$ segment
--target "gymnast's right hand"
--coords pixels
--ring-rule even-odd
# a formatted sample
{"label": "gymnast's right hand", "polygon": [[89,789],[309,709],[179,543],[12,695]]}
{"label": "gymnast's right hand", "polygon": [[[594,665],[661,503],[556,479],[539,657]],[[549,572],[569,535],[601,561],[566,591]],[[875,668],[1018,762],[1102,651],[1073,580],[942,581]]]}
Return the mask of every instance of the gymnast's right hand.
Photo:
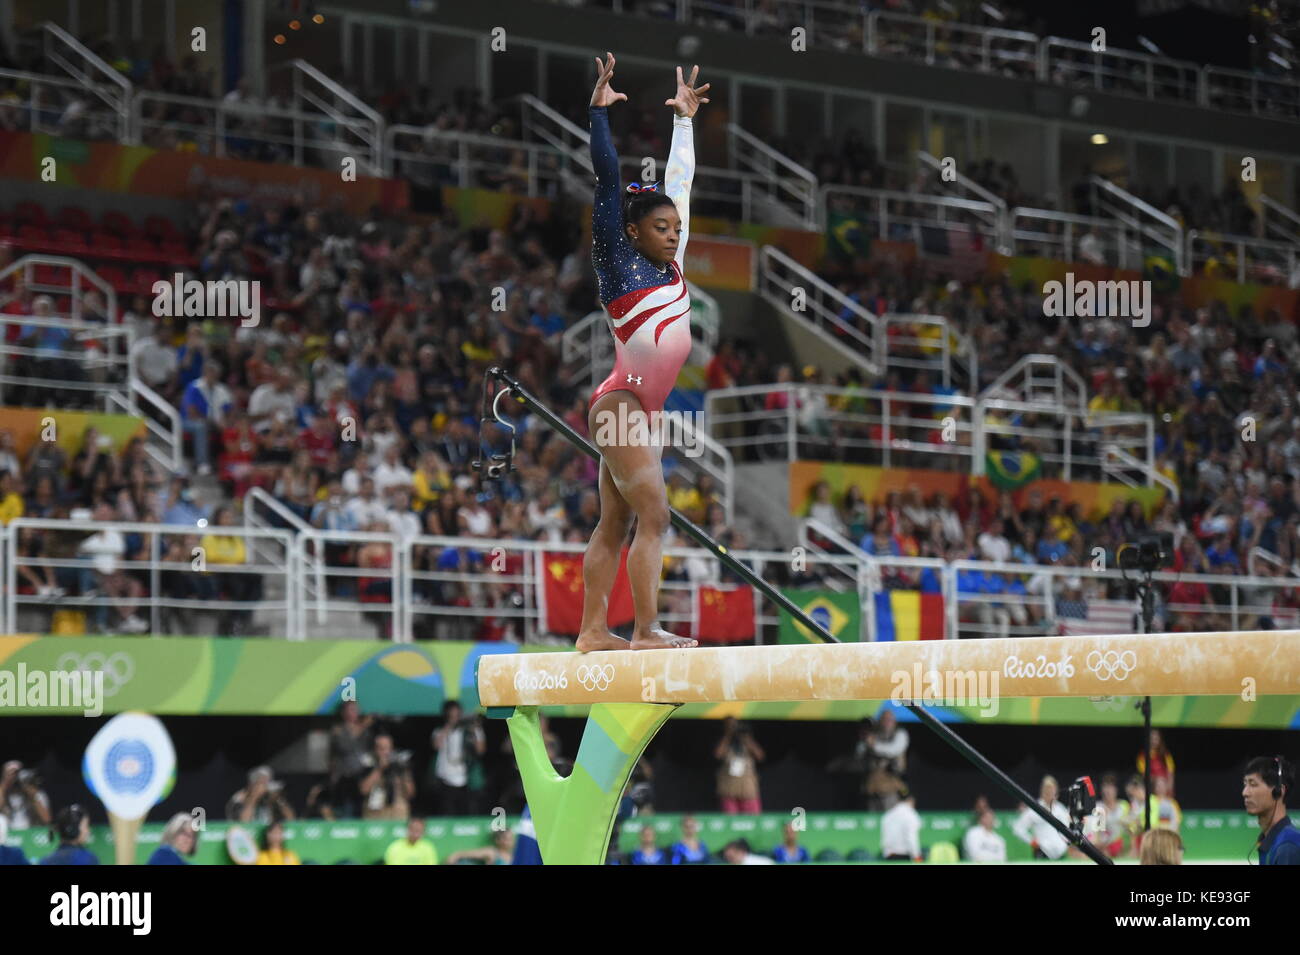
{"label": "gymnast's right hand", "polygon": [[598,70],[598,78],[593,93],[590,105],[594,107],[606,107],[616,102],[628,100],[626,94],[618,93],[613,90],[610,84],[614,69],[615,59],[612,53],[607,52],[607,61],[603,63],[600,57],[595,58]]}

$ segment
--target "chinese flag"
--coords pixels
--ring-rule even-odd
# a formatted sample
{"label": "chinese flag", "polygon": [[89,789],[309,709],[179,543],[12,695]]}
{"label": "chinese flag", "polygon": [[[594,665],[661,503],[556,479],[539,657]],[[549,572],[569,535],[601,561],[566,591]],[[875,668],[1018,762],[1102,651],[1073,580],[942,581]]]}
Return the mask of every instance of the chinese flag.
{"label": "chinese flag", "polygon": [[[546,630],[551,633],[577,635],[581,627],[584,590],[582,569],[583,555],[560,553],[546,553],[543,558],[544,592],[546,604]],[[626,566],[627,552],[626,547],[622,552],[613,590],[609,601],[608,624],[611,629],[632,622],[635,617]]]}
{"label": "chinese flag", "polygon": [[722,589],[701,585],[698,590],[699,611],[698,615],[700,632],[697,638],[702,642],[728,643],[752,639],[755,635],[755,622],[752,587],[743,585]]}

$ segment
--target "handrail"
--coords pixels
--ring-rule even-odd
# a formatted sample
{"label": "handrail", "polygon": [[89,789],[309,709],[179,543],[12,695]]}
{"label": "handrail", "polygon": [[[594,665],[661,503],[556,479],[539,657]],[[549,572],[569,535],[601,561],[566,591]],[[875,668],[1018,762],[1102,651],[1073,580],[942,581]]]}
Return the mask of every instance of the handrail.
{"label": "handrail", "polygon": [[1300,560],[1295,560],[1289,565],[1278,555],[1260,546],[1255,546],[1249,551],[1247,569],[1249,575],[1254,576],[1256,560],[1259,559],[1289,571],[1293,575],[1300,577]]}
{"label": "handrail", "polygon": [[[372,173],[382,176],[384,168],[383,152],[384,134],[384,121],[381,115],[358,97],[304,59],[296,57],[290,64],[294,70],[294,88],[296,97],[314,105],[324,114],[337,122],[353,119],[338,108],[339,104],[345,104],[371,124],[372,131],[371,154]],[[304,77],[317,83],[334,97],[335,104],[332,108],[304,87],[302,81]]]}
{"label": "handrail", "polygon": [[[989,400],[1002,391],[1021,394],[1031,404],[1036,403],[1034,386],[1044,380],[1034,378],[1034,368],[1038,366],[1048,366],[1052,372],[1049,385],[1053,392],[1053,398],[1046,404],[1057,404],[1064,408],[1067,404],[1067,385],[1074,385],[1070,399],[1080,411],[1087,411],[1087,387],[1082,377],[1072,368],[1053,354],[1030,354],[1022,357],[999,376],[978,395],[981,401]],[[1023,369],[1027,372],[1024,384],[1018,388],[1012,388],[1011,383],[1017,379]]]}
{"label": "handrail", "polygon": [[[824,338],[852,359],[870,374],[878,374],[884,364],[880,351],[882,345],[880,331],[881,325],[877,316],[850,299],[833,286],[775,247],[766,244],[760,251],[760,294],[772,304],[822,334]],[[765,287],[768,282],[788,295],[796,287],[793,282],[783,285],[777,274],[777,270],[784,270],[806,285],[809,308],[817,315],[817,321],[795,311],[790,307],[788,299],[782,300]],[[864,322],[870,330],[869,336],[840,318],[838,312],[825,308],[817,299],[817,293],[836,303],[842,309],[848,309]],[[823,321],[859,347],[854,349],[831,337],[818,325]]]}
{"label": "handrail", "polygon": [[[1001,248],[1005,249],[1009,247],[1008,226],[1008,207],[1005,200],[960,172],[957,172],[954,182],[961,187],[979,197],[979,201],[987,202],[995,208],[995,226],[999,234],[998,243]],[[942,161],[925,150],[917,150],[917,159],[932,170],[941,172],[943,168]],[[941,176],[938,182],[947,183]]]}
{"label": "handrail", "polygon": [[[1141,471],[1147,479],[1147,485],[1157,484],[1165,488],[1173,501],[1177,502],[1180,498],[1179,489],[1177,484],[1155,468],[1153,464],[1143,462],[1128,452],[1114,444],[1109,444],[1103,447],[1103,453],[1108,458],[1112,457],[1125,466]],[[1108,459],[1103,466],[1107,468],[1108,472],[1120,476],[1118,471],[1110,470]]]}
{"label": "handrail", "polygon": [[[1300,244],[1300,215],[1296,212],[1280,202],[1265,194],[1261,193],[1259,199],[1264,211],[1264,223],[1266,231],[1270,231],[1280,236],[1283,241]],[[1294,226],[1293,230],[1286,229],[1270,221],[1268,215],[1269,211],[1289,222]]]}
{"label": "handrail", "polygon": [[[806,229],[816,229],[816,203],[818,181],[813,173],[747,131],[734,122],[728,122],[729,154],[732,166],[743,163],[760,176],[760,180],[769,188],[772,200],[779,203],[788,196],[798,207],[794,214],[799,224]],[[744,145],[761,159],[755,159],[738,146]]]}
{"label": "handrail", "polygon": [[[1236,281],[1243,284],[1248,281],[1248,252],[1252,253],[1257,268],[1266,268],[1259,260],[1258,252],[1271,253],[1275,256],[1275,264],[1286,272],[1281,278],[1288,288],[1300,287],[1300,273],[1297,269],[1297,243],[1293,241],[1276,241],[1227,233],[1206,233],[1193,229],[1186,232],[1186,258],[1189,274],[1196,274],[1198,260],[1198,244],[1207,246],[1224,245],[1236,248]],[[1280,258],[1282,262],[1276,263],[1276,258]]]}
{"label": "handrail", "polygon": [[[44,54],[49,60],[61,67],[88,90],[93,93],[115,112],[118,120],[119,134],[125,143],[130,144],[130,103],[134,85],[73,36],[52,21],[46,21],[41,24]],[[97,75],[110,86],[117,87],[118,95],[114,97],[105,92],[104,88],[92,82],[92,73]],[[55,43],[68,48],[82,60],[80,67],[62,55]]]}

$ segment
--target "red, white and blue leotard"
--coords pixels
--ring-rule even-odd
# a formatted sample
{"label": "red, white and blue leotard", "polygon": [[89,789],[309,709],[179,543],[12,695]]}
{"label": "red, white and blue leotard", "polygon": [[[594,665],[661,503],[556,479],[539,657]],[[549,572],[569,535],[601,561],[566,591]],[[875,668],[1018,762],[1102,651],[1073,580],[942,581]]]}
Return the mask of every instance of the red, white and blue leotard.
{"label": "red, white and blue leotard", "polygon": [[622,216],[623,191],[620,185],[618,159],[613,145],[606,107],[590,107],[590,146],[596,181],[592,218],[592,257],[598,281],[600,299],[615,340],[615,365],[611,374],[593,392],[589,405],[609,391],[626,390],[635,394],[646,412],[661,410],[691,349],[690,319],[691,303],[682,272],[689,227],[689,196],[694,170],[693,130],[691,118],[674,116],[673,136],[664,181],[664,193],[673,200],[681,220],[681,233],[674,260],[662,270],[633,248],[624,230]]}

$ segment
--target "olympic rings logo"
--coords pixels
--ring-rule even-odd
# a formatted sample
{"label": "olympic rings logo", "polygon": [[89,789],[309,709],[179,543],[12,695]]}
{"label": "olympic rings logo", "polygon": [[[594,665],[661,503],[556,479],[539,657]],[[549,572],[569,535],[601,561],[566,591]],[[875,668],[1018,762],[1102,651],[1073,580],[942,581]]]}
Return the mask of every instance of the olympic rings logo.
{"label": "olympic rings logo", "polygon": [[606,690],[611,685],[615,672],[612,664],[585,665],[585,664],[578,667],[576,677],[585,689],[591,692],[598,692]]}
{"label": "olympic rings logo", "polygon": [[56,669],[65,672],[100,672],[104,674],[104,696],[114,697],[135,675],[135,666],[132,657],[123,652],[116,652],[107,656],[99,651],[92,651],[83,655],[70,651],[61,655],[56,662]]}
{"label": "olympic rings logo", "polygon": [[1125,680],[1136,667],[1137,661],[1134,651],[1128,650],[1118,653],[1114,650],[1103,652],[1095,650],[1088,654],[1085,662],[1088,670],[1096,675],[1099,680],[1106,681],[1113,679],[1117,682]]}

